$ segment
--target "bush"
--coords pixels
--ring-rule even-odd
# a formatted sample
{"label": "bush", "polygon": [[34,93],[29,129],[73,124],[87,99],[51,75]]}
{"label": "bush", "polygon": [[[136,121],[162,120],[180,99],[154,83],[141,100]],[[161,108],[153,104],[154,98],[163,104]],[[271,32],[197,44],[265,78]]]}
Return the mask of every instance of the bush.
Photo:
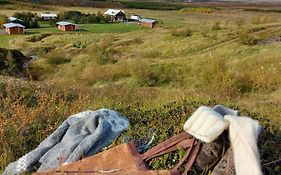
{"label": "bush", "polygon": [[78,41],[74,43],[71,45],[75,48],[82,49],[80,48],[85,48],[86,47],[86,43],[82,43],[81,41]]}
{"label": "bush", "polygon": [[212,30],[221,30],[222,29],[221,26],[220,22],[216,22],[213,26],[212,24]]}
{"label": "bush", "polygon": [[109,18],[105,16],[103,16],[101,12],[99,12],[96,14],[86,14],[79,11],[67,11],[59,14],[58,17],[61,20],[71,20],[75,22],[76,23],[107,23],[109,20]]}
{"label": "bush", "polygon": [[18,12],[13,15],[13,16],[23,21],[21,22],[20,20],[19,23],[20,23],[26,27],[27,28],[38,28],[40,27],[38,21],[38,17],[36,13],[28,12],[24,12],[20,13]]}
{"label": "bush", "polygon": [[255,38],[248,33],[246,32],[241,32],[238,34],[239,40],[239,42],[244,45],[256,45],[258,43],[259,39]]}
{"label": "bush", "polygon": [[26,37],[26,41],[31,42],[36,42],[40,41],[45,38],[49,36],[51,36],[51,34],[46,34],[48,33],[44,34],[41,34],[33,35],[27,38]]}
{"label": "bush", "polygon": [[191,32],[190,28],[185,28],[183,29],[177,29],[171,30],[171,34],[172,36],[183,37],[188,37],[192,35],[192,30]]}
{"label": "bush", "polygon": [[132,76],[134,76],[136,78],[137,82],[140,86],[145,86],[149,87],[153,86],[157,86],[169,83],[173,80],[175,80],[174,72],[171,65],[148,65],[140,63],[134,68],[133,69]]}
{"label": "bush", "polygon": [[98,43],[94,43],[88,46],[87,45],[86,51],[89,54],[95,57],[96,59],[96,63],[102,65],[116,63],[117,61],[114,56],[114,54],[117,52],[111,47],[113,44],[113,42],[117,39],[111,35],[106,37],[97,44]]}
{"label": "bush", "polygon": [[187,7],[182,9],[181,8],[180,12],[190,12],[205,13],[212,13],[215,9],[216,8],[201,7]]}
{"label": "bush", "polygon": [[160,10],[177,10],[181,9],[185,7],[184,5],[174,4],[175,3],[161,2],[154,2],[144,1],[146,2],[138,1],[121,1],[122,4],[125,5],[126,8],[143,9]]}
{"label": "bush", "polygon": [[219,58],[213,58],[210,63],[209,63],[201,68],[202,69],[200,73],[204,84],[208,84],[208,86],[206,90],[210,93],[215,93],[212,95],[218,95],[218,93],[220,97],[233,98],[239,97],[239,95],[249,92],[253,89],[253,83],[248,75],[244,73],[235,73],[227,63],[225,59]]}

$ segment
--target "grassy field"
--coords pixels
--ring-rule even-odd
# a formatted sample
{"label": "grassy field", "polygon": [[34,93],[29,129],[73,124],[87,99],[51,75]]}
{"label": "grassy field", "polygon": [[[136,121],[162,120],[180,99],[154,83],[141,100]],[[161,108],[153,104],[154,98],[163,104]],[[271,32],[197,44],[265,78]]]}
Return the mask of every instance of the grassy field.
{"label": "grassy field", "polygon": [[67,34],[71,33],[74,34],[78,33],[80,34],[87,33],[83,36],[86,36],[90,34],[88,33],[125,33],[138,30],[142,30],[145,29],[137,24],[129,23],[117,23],[97,24],[82,24],[78,25],[79,30],[75,32],[64,32],[55,27],[50,27],[49,24],[45,23],[39,25],[41,26],[40,28],[28,29],[25,30],[25,34],[21,35],[14,35],[0,34],[0,47],[7,48],[13,48],[14,43],[18,42],[16,40],[20,41],[22,39],[27,38],[30,36],[34,36],[47,33],[48,34],[56,35],[57,34]]}
{"label": "grassy field", "polygon": [[[159,22],[157,28],[151,29],[145,29],[137,25],[117,24],[86,24],[80,26],[82,30],[78,32],[61,32],[55,28],[28,29],[26,35],[12,36],[0,35],[0,47],[13,48],[19,49],[27,55],[35,55],[39,58],[31,63],[28,68],[31,81],[18,80],[7,77],[0,77],[0,95],[3,99],[0,103],[0,139],[6,141],[0,144],[0,173],[8,163],[34,148],[69,115],[87,109],[95,110],[102,107],[114,109],[129,117],[132,127],[125,133],[135,138],[143,136],[150,127],[156,131],[156,143],[182,131],[182,125],[197,107],[204,105],[212,106],[216,104],[222,104],[240,110],[241,114],[258,119],[263,127],[263,132],[259,140],[259,144],[264,174],[280,174],[281,170],[280,164],[277,160],[281,158],[281,85],[280,49],[281,27],[280,14],[271,11],[265,12],[256,12],[224,7],[219,9],[214,8],[208,13],[205,8],[197,9],[163,11],[124,9],[130,14],[138,14],[144,17],[156,18]],[[150,164],[153,169],[171,167],[171,160],[167,157]],[[80,7],[76,9],[85,12],[105,11],[102,9]],[[41,33],[50,33],[51,35],[41,38]],[[31,42],[30,37],[37,37],[41,39]],[[54,11],[58,11],[58,7],[52,7]],[[65,6],[60,10],[67,10]],[[116,142],[120,143],[121,138]]]}

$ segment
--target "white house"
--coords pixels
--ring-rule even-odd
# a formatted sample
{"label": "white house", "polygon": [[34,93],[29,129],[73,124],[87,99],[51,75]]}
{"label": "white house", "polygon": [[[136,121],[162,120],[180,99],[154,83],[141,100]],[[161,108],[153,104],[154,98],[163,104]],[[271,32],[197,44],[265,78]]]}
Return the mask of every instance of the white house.
{"label": "white house", "polygon": [[141,19],[141,17],[137,15],[132,15],[130,18],[131,21],[140,21]]}
{"label": "white house", "polygon": [[112,21],[124,21],[126,19],[126,15],[124,11],[115,9],[108,9],[104,14],[104,15],[109,16]]}
{"label": "white house", "polygon": [[41,19],[46,20],[56,19],[57,18],[57,14],[41,14]]}

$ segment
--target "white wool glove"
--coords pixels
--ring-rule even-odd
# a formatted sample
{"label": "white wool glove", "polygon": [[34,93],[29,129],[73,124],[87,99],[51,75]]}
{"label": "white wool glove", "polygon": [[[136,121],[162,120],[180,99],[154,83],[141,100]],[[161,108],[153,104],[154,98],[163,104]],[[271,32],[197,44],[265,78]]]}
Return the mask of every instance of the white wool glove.
{"label": "white wool glove", "polygon": [[227,128],[228,128],[229,122],[225,121],[222,115],[215,111],[211,108],[204,106],[202,106],[198,108],[186,122],[184,125],[184,130],[195,137],[196,138],[208,143],[212,142],[214,140]]}
{"label": "white wool glove", "polygon": [[257,145],[257,141],[261,128],[257,120],[254,120],[248,117],[236,117],[238,116],[225,115],[225,120],[229,121],[230,124],[229,129],[230,140],[232,147],[234,156],[234,160],[236,173],[238,175],[262,175],[259,153]]}

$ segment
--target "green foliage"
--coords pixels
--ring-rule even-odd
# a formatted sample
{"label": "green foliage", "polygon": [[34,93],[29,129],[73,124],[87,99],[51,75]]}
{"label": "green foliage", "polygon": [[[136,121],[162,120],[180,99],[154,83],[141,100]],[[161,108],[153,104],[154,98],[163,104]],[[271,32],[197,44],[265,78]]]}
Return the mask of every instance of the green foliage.
{"label": "green foliage", "polygon": [[277,9],[269,9],[255,8],[244,8],[243,11],[248,11],[257,12],[272,13],[272,12],[277,13],[281,13],[281,10]]}
{"label": "green foliage", "polygon": [[143,63],[139,63],[133,70],[132,75],[133,76],[137,79],[137,83],[141,86],[151,87],[152,86],[159,86],[165,84],[172,83],[170,82],[175,81],[174,75],[175,75],[172,65],[147,65]]}
{"label": "green foliage", "polygon": [[48,21],[49,25],[49,26],[54,27],[56,27],[56,24],[57,20],[53,19],[52,19]]}
{"label": "green foliage", "polygon": [[0,5],[11,4],[11,2],[5,0],[1,0],[0,3]]}
{"label": "green foliage", "polygon": [[62,20],[70,20],[74,21],[74,22],[79,24],[92,23],[97,23],[95,24],[102,23],[106,23],[110,20],[107,17],[102,15],[101,12],[99,12],[96,14],[86,14],[79,11],[67,11],[65,12],[61,12],[58,16],[59,19]]}
{"label": "green foliage", "polygon": [[175,29],[171,30],[171,34],[172,36],[183,37],[190,37],[192,34],[192,32],[190,28],[184,28],[180,29]]}
{"label": "green foliage", "polygon": [[187,13],[191,12],[204,13],[210,13],[214,12],[215,8],[201,7],[184,7],[186,8],[180,9],[180,12],[186,12],[184,13],[189,12]]}
{"label": "green foliage", "polygon": [[81,48],[85,48],[86,46],[86,44],[81,42],[82,41],[78,41],[72,44],[73,47],[81,49]]}
{"label": "green foliage", "polygon": [[114,57],[115,50],[112,48],[111,47],[113,43],[116,39],[116,38],[112,36],[107,36],[109,37],[106,37],[101,41],[97,44],[93,44],[86,48],[89,53],[93,53],[96,59],[95,58],[96,62],[100,65],[111,64],[118,62],[117,61]]}
{"label": "green foliage", "polygon": [[208,83],[210,87],[209,91],[210,93],[214,93],[222,97],[231,98],[236,98],[240,95],[244,93],[250,92],[253,88],[253,83],[248,75],[244,73],[238,74],[233,73],[230,68],[227,64],[226,59],[217,58],[213,58],[209,64],[203,67],[201,72],[200,73],[204,83]]}
{"label": "green foliage", "polygon": [[26,27],[27,28],[39,28],[40,26],[38,22],[38,17],[36,13],[28,12],[16,12],[13,16],[23,21],[24,22],[19,21],[19,23],[20,23]]}
{"label": "green foliage", "polygon": [[185,7],[184,5],[174,4],[176,3],[162,2],[154,2],[144,1],[146,2],[140,1],[121,1],[121,2],[126,8],[141,9],[161,10],[177,10],[181,9]]}
{"label": "green foliage", "polygon": [[45,33],[41,34],[32,35],[26,38],[26,41],[31,42],[36,42],[40,41],[45,38],[49,36],[51,36],[51,34]]}

